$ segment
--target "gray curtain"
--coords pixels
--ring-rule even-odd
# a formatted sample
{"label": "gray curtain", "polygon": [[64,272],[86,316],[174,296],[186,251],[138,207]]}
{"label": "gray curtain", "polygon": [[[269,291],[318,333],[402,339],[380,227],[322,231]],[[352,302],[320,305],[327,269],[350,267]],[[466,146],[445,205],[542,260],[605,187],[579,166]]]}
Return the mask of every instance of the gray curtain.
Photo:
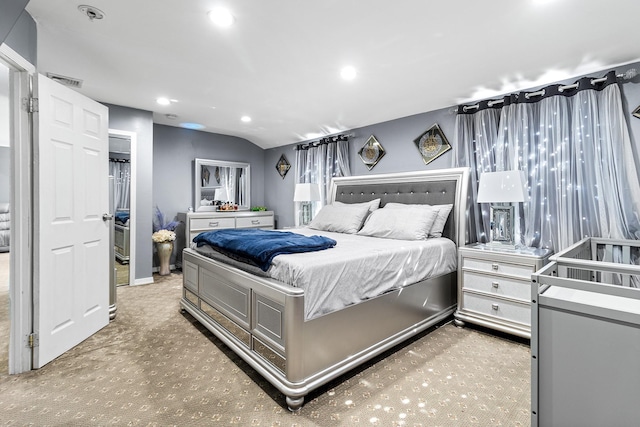
{"label": "gray curtain", "polygon": [[[523,170],[528,180],[529,200],[516,206],[520,214],[516,216],[516,240],[527,246],[550,248],[557,252],[587,236],[623,239],[640,239],[640,186],[620,92],[615,72],[610,72],[603,79],[584,78],[571,85],[552,85],[534,93],[522,93],[510,95],[498,102],[501,108],[497,109],[495,100],[490,108],[486,102],[473,106],[460,106],[456,124],[456,136],[459,147],[465,151],[457,157],[457,165],[471,167],[475,180],[483,171],[504,170]],[[480,221],[476,227],[478,240],[483,241],[488,229],[488,221]],[[479,206],[472,201],[469,210],[484,219],[488,211],[487,206]],[[497,126],[493,127],[495,110],[500,112]]]}
{"label": "gray curtain", "polygon": [[[332,179],[334,177],[347,176],[351,176],[349,161],[349,145],[347,136],[338,136],[340,137],[324,138],[315,143],[296,146],[296,158],[295,162],[296,176],[296,183],[314,183],[320,185],[321,201],[312,203],[312,211],[314,215],[327,203]],[[300,203],[295,203],[295,211],[296,225],[299,225],[300,209]]]}
{"label": "gray curtain", "polygon": [[130,191],[130,183],[131,175],[129,162],[110,160],[109,163],[109,175],[114,176],[114,205],[116,209],[129,209]]}

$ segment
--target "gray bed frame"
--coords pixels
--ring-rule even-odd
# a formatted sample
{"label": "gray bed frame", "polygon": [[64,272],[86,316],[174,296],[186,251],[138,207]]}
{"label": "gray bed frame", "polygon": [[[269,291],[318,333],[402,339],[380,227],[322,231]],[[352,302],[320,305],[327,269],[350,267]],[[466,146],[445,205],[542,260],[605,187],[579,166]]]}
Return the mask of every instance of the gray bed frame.
{"label": "gray bed frame", "polygon": [[[450,317],[456,308],[457,273],[453,272],[398,289],[331,313],[309,320],[304,319],[304,290],[270,279],[256,276],[199,254],[188,248],[183,250],[183,296],[180,303],[183,310],[188,312],[286,396],[287,407],[292,411],[300,409],[308,393],[391,348]],[[443,233],[459,246],[467,242],[465,211],[469,177],[467,167],[432,171],[334,178],[329,199],[349,203],[356,203],[381,198],[381,206],[389,202],[424,204],[455,204]]]}

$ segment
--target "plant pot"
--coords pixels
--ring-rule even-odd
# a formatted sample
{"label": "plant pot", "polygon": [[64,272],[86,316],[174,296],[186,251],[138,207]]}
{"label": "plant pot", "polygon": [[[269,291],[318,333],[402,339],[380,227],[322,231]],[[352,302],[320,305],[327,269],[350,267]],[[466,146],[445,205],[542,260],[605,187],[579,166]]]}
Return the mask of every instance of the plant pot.
{"label": "plant pot", "polygon": [[173,251],[173,242],[157,242],[156,245],[157,252],[160,264],[159,271],[159,275],[168,275],[171,273],[170,268],[170,263],[171,255]]}

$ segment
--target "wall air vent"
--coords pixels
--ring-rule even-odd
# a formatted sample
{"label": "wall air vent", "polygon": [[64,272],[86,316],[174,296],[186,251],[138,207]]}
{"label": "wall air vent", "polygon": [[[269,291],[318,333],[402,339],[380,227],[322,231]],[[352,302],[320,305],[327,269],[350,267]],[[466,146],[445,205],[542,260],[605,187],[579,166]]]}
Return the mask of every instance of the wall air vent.
{"label": "wall air vent", "polygon": [[63,85],[74,88],[81,88],[83,82],[82,80],[69,77],[52,73],[47,73],[46,76],[51,79]]}

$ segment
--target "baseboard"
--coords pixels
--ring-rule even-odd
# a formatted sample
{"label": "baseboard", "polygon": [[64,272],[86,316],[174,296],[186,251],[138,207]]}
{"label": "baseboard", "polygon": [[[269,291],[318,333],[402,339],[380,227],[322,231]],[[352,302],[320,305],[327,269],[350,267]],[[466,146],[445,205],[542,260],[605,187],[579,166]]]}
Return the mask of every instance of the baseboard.
{"label": "baseboard", "polygon": [[132,285],[134,286],[150,284],[154,283],[153,277],[147,277],[145,278],[141,278],[135,279],[134,283]]}

